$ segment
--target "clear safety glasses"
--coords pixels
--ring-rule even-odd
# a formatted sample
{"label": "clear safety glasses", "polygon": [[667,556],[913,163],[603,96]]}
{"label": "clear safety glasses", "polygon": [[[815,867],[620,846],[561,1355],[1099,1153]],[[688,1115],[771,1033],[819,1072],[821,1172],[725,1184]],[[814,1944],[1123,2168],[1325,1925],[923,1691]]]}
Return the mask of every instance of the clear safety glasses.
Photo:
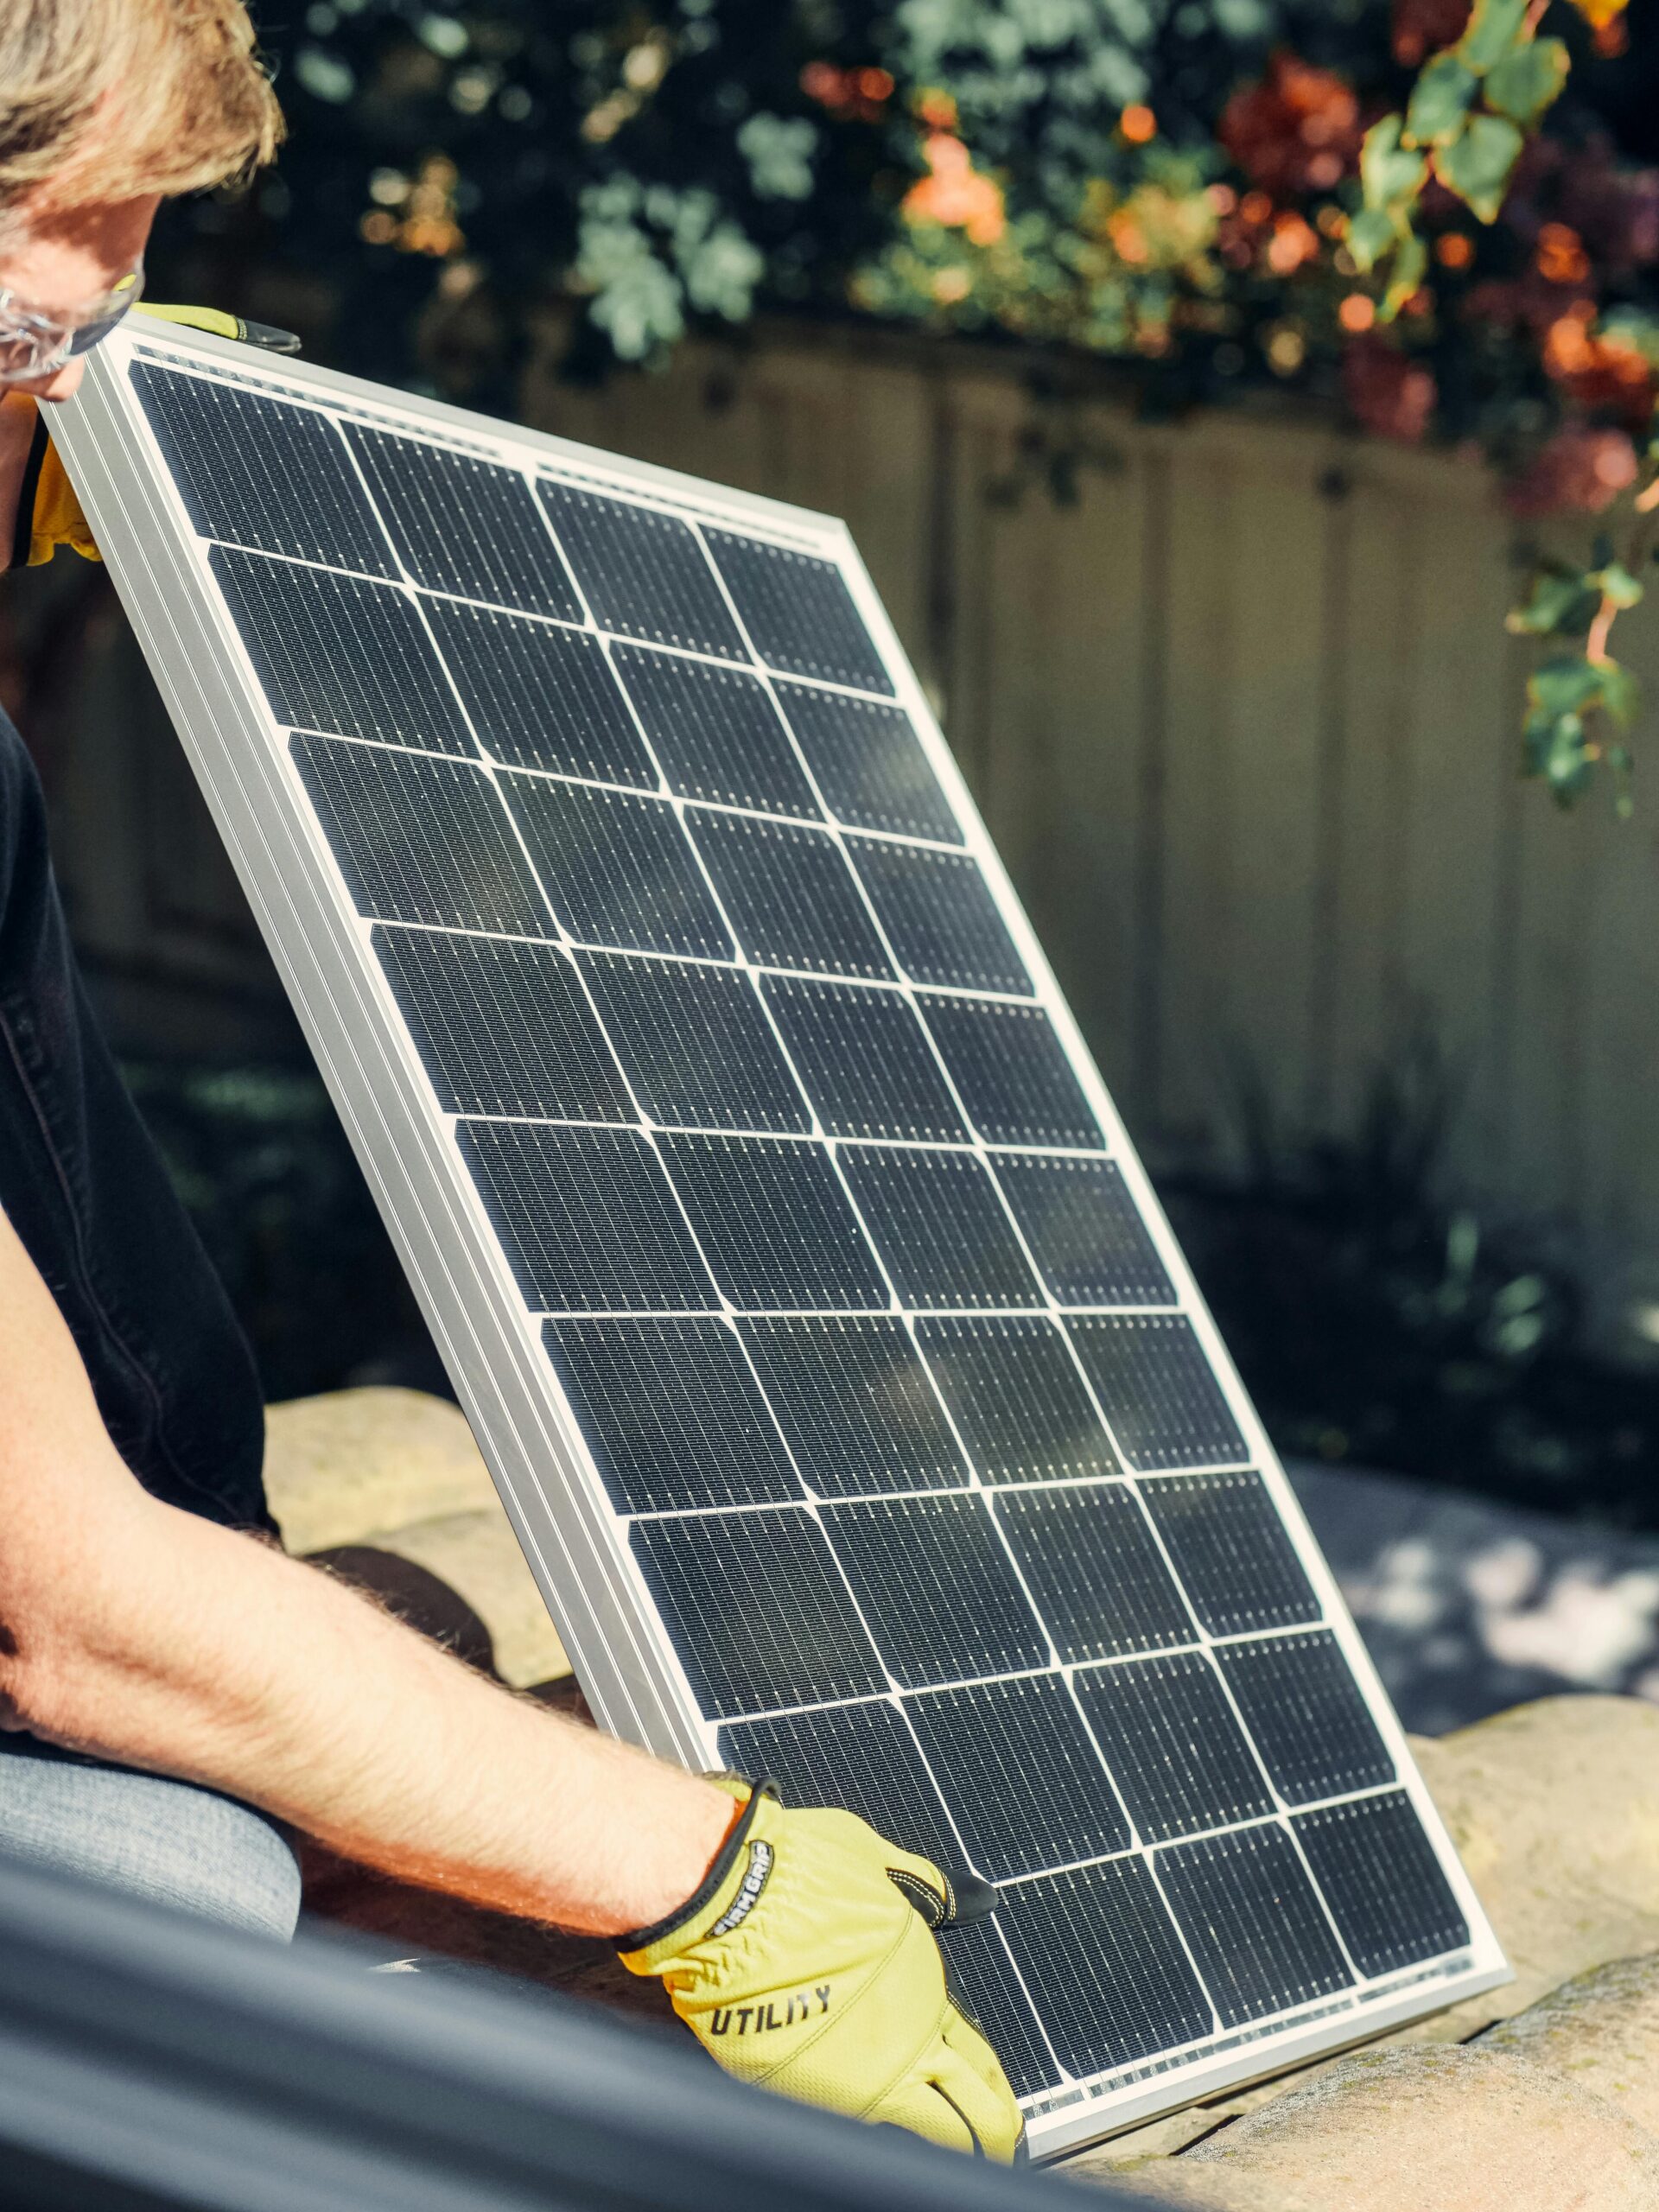
{"label": "clear safety glasses", "polygon": [[141,262],[103,296],[67,316],[46,315],[32,309],[10,291],[0,287],[0,387],[51,378],[73,357],[88,353],[119,323],[142,296],[144,276]]}

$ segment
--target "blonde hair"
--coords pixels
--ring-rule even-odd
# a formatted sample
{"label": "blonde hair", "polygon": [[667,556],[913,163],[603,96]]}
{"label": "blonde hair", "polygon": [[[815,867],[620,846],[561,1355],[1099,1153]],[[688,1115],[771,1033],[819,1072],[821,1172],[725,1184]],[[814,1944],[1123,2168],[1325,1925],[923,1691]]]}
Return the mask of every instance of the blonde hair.
{"label": "blonde hair", "polygon": [[50,207],[90,198],[111,202],[149,193],[173,194],[212,186],[248,173],[270,160],[282,135],[282,118],[243,0],[0,0],[0,226],[23,200]]}

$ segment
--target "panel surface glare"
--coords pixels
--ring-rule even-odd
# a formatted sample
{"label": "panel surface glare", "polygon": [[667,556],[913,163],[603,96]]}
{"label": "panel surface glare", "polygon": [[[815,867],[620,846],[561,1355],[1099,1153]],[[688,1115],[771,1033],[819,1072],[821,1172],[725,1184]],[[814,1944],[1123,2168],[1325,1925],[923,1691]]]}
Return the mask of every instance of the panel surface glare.
{"label": "panel surface glare", "polygon": [[833,526],[324,378],[172,339],[113,341],[95,371],[193,577],[210,644],[256,721],[270,789],[317,881],[331,976],[387,1054],[435,1179],[427,1195],[480,1257],[446,1319],[474,1425],[540,1439],[499,1476],[563,1605],[599,1707],[664,1749],[774,1777],[789,1799],[845,1803],[914,1848],[997,1883],[997,1919],[944,1938],[950,1967],[1026,2098],[1038,2147],[1084,2136],[1465,1992],[1497,1959],[1310,1544],[868,588]]}

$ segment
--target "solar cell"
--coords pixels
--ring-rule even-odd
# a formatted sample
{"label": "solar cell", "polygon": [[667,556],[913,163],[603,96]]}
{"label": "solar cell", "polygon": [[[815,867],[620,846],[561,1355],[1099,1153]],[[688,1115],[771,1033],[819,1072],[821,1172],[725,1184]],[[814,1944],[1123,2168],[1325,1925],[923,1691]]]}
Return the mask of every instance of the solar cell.
{"label": "solar cell", "polygon": [[950,1682],[1047,1665],[1051,1657],[1045,1637],[982,1499],[976,1496],[921,1494],[901,1498],[829,1506],[823,1510],[823,1525],[865,1616],[869,1631],[893,1677],[903,1688]]}
{"label": "solar cell", "polygon": [[766,1405],[728,1324],[713,1319],[650,1316],[548,1320],[543,1341],[615,1506],[622,1512],[643,1514],[801,1500],[802,1490]]}
{"label": "solar cell", "polygon": [[972,1865],[988,1878],[1000,1882],[1069,1861],[1113,1855],[1128,1847],[1134,1838],[1080,1711],[1060,1675],[1044,1673],[925,1693],[907,1698],[905,1709],[963,1834]]}
{"label": "solar cell", "polygon": [[641,1109],[652,1121],[665,1126],[807,1133],[811,1120],[748,975],[733,969],[600,952],[581,952],[576,957]]}
{"label": "solar cell", "polygon": [[899,991],[779,976],[766,978],[761,985],[794,1066],[826,1132],[834,1135],[967,1141],[967,1132],[910,1001]]}
{"label": "solar cell", "polygon": [[751,537],[709,528],[704,534],[741,619],[760,659],[773,669],[893,696],[894,685],[836,563]]}
{"label": "solar cell", "polygon": [[719,1719],[880,1694],[887,1685],[821,1529],[804,1510],[780,1507],[766,1510],[634,1522],[629,1544],[705,1713]]}
{"label": "solar cell", "polygon": [[990,1144],[1094,1147],[1103,1142],[1099,1126],[1046,1012],[1028,1002],[950,997],[930,992],[918,1000],[919,1007],[976,1130]]}
{"label": "solar cell", "polygon": [[367,918],[530,937],[552,937],[555,927],[523,850],[487,776],[477,766],[300,734],[290,739],[289,752],[359,912]]}
{"label": "solar cell", "polygon": [[238,387],[158,370],[141,363],[133,369],[133,385],[194,527],[201,537],[385,578],[397,575],[388,543],[345,458],[339,427],[327,414],[289,404]]}
{"label": "solar cell", "polygon": [[1363,1975],[1379,1976],[1460,1948],[1471,1940],[1470,1927],[1408,1796],[1402,1790],[1296,1815],[1292,1825],[1351,1955]]}
{"label": "solar cell", "polygon": [[1040,1291],[983,1165],[969,1152],[846,1144],[838,1154],[850,1188],[903,1301],[914,1309],[1033,1306],[1040,1302]]}
{"label": "solar cell", "polygon": [[1130,1465],[1140,1470],[1240,1464],[1248,1457],[1243,1436],[1189,1322],[1184,1317],[1152,1314],[1070,1320],[1067,1325],[1122,1452]]}
{"label": "solar cell", "polygon": [[709,1135],[669,1135],[660,1140],[663,1154],[714,1274],[738,1311],[837,1311],[883,1308],[888,1294],[825,1149],[815,1142]]}
{"label": "solar cell", "polygon": [[594,618],[601,629],[662,645],[690,648],[737,660],[748,658],[715,576],[691,527],[679,518],[629,501],[608,499],[543,477],[538,492]]}
{"label": "solar cell", "polygon": [[1258,1472],[1243,1470],[1230,1472],[1167,1477],[1141,1484],[1141,1495],[1203,1629],[1221,1637],[1318,1620],[1320,1608],[1308,1577]]}
{"label": "solar cell", "polygon": [[1047,1318],[1001,1316],[993,1319],[918,1319],[916,1335],[976,1466],[987,1482],[1015,1482],[1116,1472],[1118,1463],[1065,1339]]}
{"label": "solar cell", "polygon": [[671,787],[683,797],[819,820],[821,811],[776,707],[764,683],[753,673],[645,648],[617,644],[611,658]]}
{"label": "solar cell", "polygon": [[526,1122],[476,1120],[457,1124],[457,1141],[526,1302],[532,1309],[556,1312],[705,1309],[716,1303],[699,1255],[663,1180],[661,1163],[637,1130],[560,1127]]}
{"label": "solar cell", "polygon": [[731,941],[672,806],[660,801],[551,779],[504,773],[500,787],[560,919],[575,940],[588,944],[714,958],[730,958]]}
{"label": "solar cell", "polygon": [[788,1796],[849,1803],[899,1839],[1001,1884],[997,1921],[947,1936],[946,1962],[1027,2100],[1039,2152],[1217,2090],[1302,2051],[1491,1985],[1502,1963],[1345,1633],[1236,1389],[1134,1197],[1138,1183],[1055,991],[954,779],[933,773],[938,741],[836,525],[292,366],[274,366],[207,339],[124,332],[100,347],[62,445],[288,970],[306,978],[308,1023],[388,1203],[468,1402],[603,1718],[682,1758],[777,1773]]}
{"label": "solar cell", "polygon": [[828,831],[701,808],[687,811],[696,842],[746,955],[760,965],[872,978],[891,976],[892,969],[841,851]]}
{"label": "solar cell", "polygon": [[581,621],[582,607],[527,481],[520,473],[467,453],[396,435],[348,419],[342,425],[378,512],[410,580],[426,588],[499,607]]}
{"label": "solar cell", "polygon": [[656,790],[658,775],[598,641],[588,633],[460,601],[431,597],[423,602],[426,617],[478,740],[492,758],[504,764]]}
{"label": "solar cell", "polygon": [[1234,1716],[1217,1673],[1203,1652],[1194,1649],[1081,1670],[1074,1677],[1077,1694],[1141,1841],[1160,1842],[1270,1814],[1275,1809],[1260,1767]]}
{"label": "solar cell", "polygon": [[962,844],[963,835],[908,715],[898,707],[836,691],[780,681],[776,694],[830,813],[845,824]]}
{"label": "solar cell", "polygon": [[1033,984],[980,870],[969,855],[920,846],[849,836],[847,847],[902,969],[914,982],[954,988],[1029,994]]}
{"label": "solar cell", "polygon": [[1085,1662],[1185,1643],[1191,1637],[1190,1618],[1131,1491],[1121,1483],[1101,1483],[1001,1491],[995,1497],[994,1510],[1064,1662]]}
{"label": "solar cell", "polygon": [[1156,1854],[1157,1876],[1225,2028],[1327,1997],[1351,1984],[1353,1977],[1289,1836],[1282,1827],[1272,1823],[1194,1840]]}
{"label": "solar cell", "polygon": [[372,933],[373,945],[443,1111],[455,1114],[581,1121],[631,1122],[635,1115],[626,1086],[569,959],[549,945],[378,925]]}
{"label": "solar cell", "polygon": [[217,546],[211,554],[213,571],[276,719],[289,725],[476,760],[478,750],[411,596],[394,587]]}
{"label": "solar cell", "polygon": [[969,1478],[967,1465],[902,1320],[886,1315],[840,1315],[832,1319],[768,1318],[744,1319],[739,1325],[779,1426],[787,1438],[803,1477],[814,1493],[826,1498],[962,1485]]}
{"label": "solar cell", "polygon": [[1042,1275],[1058,1303],[1068,1306],[1173,1306],[1174,1290],[1116,1161],[1051,1154],[998,1153],[993,1161],[997,1176]]}

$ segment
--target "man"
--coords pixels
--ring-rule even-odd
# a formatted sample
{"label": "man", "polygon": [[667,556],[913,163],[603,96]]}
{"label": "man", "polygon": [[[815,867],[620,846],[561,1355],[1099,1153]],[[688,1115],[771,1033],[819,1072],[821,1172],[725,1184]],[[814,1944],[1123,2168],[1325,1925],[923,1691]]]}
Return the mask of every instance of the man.
{"label": "man", "polygon": [[[931,1928],[985,1904],[846,1814],[790,1810],[759,1787],[689,1775],[510,1696],[357,1596],[274,1548],[260,1486],[263,1414],[249,1352],[116,1077],[74,976],[45,849],[40,794],[16,734],[0,720],[0,1846],[282,1936],[293,1929],[298,1885],[284,1825],[376,1867],[529,1918],[615,1937],[634,1971],[661,1975],[681,2016],[730,2069],[791,2094],[1002,2158],[1015,2153],[1020,2116],[992,2052],[949,1998]],[[144,241],[161,196],[208,185],[270,158],[280,125],[239,0],[0,0],[0,539],[29,559],[86,537],[67,484],[37,430],[36,407],[72,395],[87,350],[137,297]]]}

